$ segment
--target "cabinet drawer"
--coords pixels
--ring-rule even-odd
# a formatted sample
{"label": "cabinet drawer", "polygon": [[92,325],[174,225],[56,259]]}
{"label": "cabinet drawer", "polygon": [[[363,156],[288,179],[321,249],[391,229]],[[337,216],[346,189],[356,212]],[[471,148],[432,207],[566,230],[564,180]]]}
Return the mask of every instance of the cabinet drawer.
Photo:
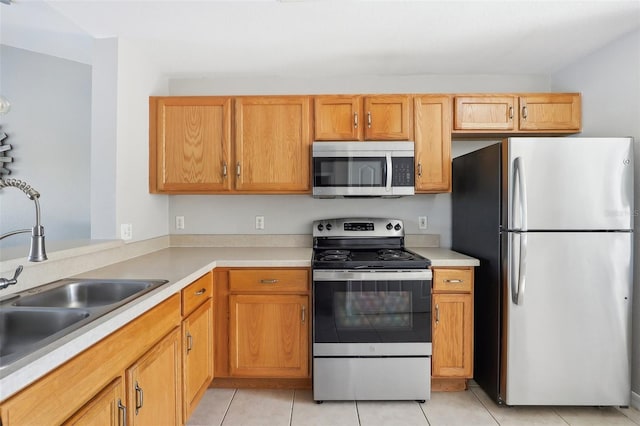
{"label": "cabinet drawer", "polygon": [[182,315],[186,316],[198,307],[203,302],[208,298],[212,297],[213,284],[212,283],[212,274],[209,272],[182,290]]}
{"label": "cabinet drawer", "polygon": [[467,268],[463,269],[459,268],[454,269],[440,268],[433,268],[433,288],[434,292],[471,292],[473,287],[473,268]]}
{"label": "cabinet drawer", "polygon": [[245,291],[256,292],[308,292],[309,288],[309,277],[308,270],[304,269],[249,269],[245,270],[233,270],[229,271],[229,283],[231,292]]}

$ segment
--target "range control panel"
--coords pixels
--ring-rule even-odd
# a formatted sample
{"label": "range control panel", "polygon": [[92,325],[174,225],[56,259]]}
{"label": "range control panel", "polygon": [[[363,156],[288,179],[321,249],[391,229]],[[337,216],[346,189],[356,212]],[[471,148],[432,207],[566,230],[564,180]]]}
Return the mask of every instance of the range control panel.
{"label": "range control panel", "polygon": [[375,218],[354,218],[352,219],[347,218],[343,219],[333,219],[317,220],[313,222],[313,237],[393,237],[404,236],[404,229],[402,220],[397,219]]}

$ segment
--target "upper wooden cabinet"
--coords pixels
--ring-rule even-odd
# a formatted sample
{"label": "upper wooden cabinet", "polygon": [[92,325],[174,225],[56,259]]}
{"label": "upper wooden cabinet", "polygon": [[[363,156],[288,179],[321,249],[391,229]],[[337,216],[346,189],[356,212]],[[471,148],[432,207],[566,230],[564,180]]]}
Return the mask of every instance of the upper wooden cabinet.
{"label": "upper wooden cabinet", "polygon": [[530,131],[551,131],[560,130],[579,131],[581,127],[581,98],[579,94],[538,94],[538,95],[519,96],[519,129]]}
{"label": "upper wooden cabinet", "polygon": [[455,96],[455,110],[454,117],[455,119],[454,130],[491,130],[495,131],[514,130],[514,120],[515,108],[517,108],[517,99],[513,96]]}
{"label": "upper wooden cabinet", "polygon": [[241,97],[235,99],[235,190],[241,192],[286,193],[304,193],[310,191],[310,148],[311,144],[310,111],[310,98],[306,96],[263,96],[261,97]]}
{"label": "upper wooden cabinet", "polygon": [[415,162],[416,166],[415,189],[417,193],[451,192],[451,97],[444,95],[424,95],[414,97],[415,129]]}
{"label": "upper wooden cabinet", "polygon": [[374,95],[368,96],[336,95],[334,96],[316,96],[314,100],[315,110],[315,140],[345,140],[349,141],[368,140],[411,140],[413,135],[412,122],[412,107],[410,95]]}
{"label": "upper wooden cabinet", "polygon": [[581,131],[581,95],[577,93],[548,93],[544,94],[503,94],[467,95],[455,96],[454,109],[454,127],[453,132],[459,134],[516,134],[520,133],[533,134],[562,134],[575,133]]}
{"label": "upper wooden cabinet", "polygon": [[150,192],[199,192],[226,191],[230,189],[229,170],[231,166],[231,97],[150,97]]}

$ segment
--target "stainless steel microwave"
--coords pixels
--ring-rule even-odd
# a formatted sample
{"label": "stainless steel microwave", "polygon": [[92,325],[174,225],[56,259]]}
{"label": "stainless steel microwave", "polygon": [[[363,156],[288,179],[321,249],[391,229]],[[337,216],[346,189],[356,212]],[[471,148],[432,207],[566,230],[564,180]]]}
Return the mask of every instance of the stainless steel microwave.
{"label": "stainless steel microwave", "polygon": [[352,142],[326,142],[313,142],[312,149],[313,189],[313,196],[317,198],[344,197],[396,197],[414,194],[415,179],[414,168],[414,142],[376,141]]}

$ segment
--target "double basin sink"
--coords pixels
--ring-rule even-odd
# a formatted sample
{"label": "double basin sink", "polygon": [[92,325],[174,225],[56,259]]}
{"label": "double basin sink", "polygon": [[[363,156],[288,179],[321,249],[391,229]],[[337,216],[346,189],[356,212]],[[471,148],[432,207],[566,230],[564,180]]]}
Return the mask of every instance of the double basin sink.
{"label": "double basin sink", "polygon": [[0,370],[20,359],[44,347],[102,316],[168,282],[164,280],[125,280],[103,279],[63,279],[16,294],[0,302]]}

